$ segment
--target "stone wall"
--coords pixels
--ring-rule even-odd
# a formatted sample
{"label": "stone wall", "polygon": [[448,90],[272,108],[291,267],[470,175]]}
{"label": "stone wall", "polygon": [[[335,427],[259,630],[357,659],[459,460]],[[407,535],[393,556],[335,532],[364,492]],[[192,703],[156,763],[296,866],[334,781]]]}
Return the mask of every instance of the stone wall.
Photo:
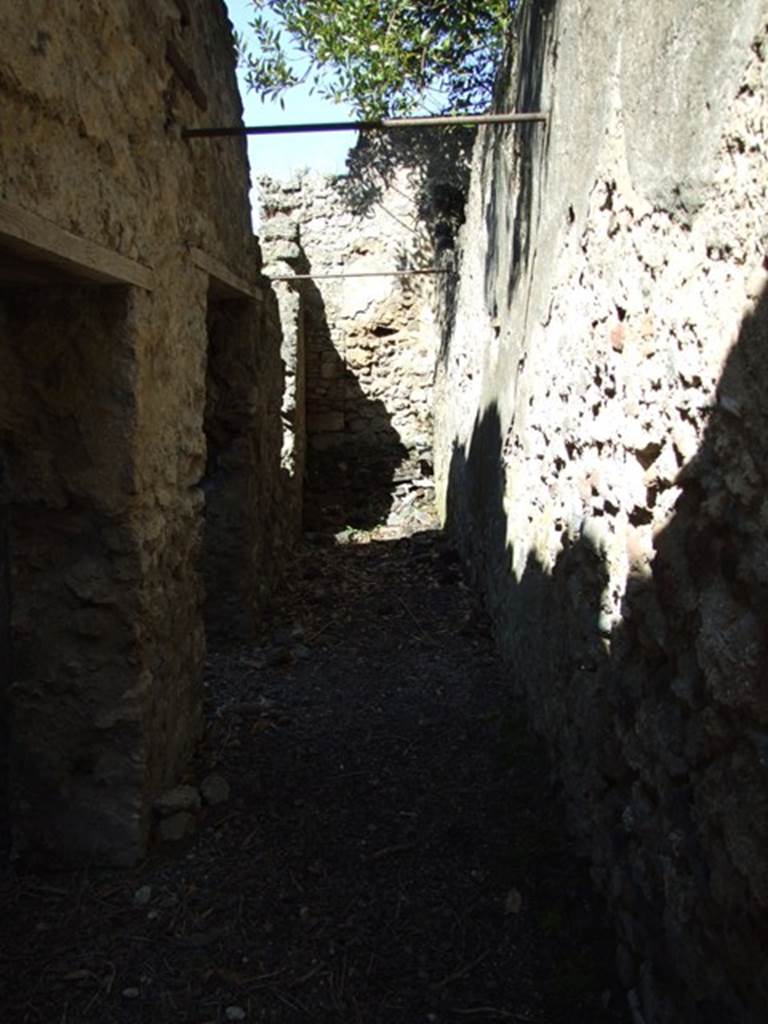
{"label": "stone wall", "polygon": [[[301,174],[287,183],[268,179],[261,181],[263,215],[262,238],[269,274],[353,275],[297,282],[287,288],[301,298],[304,356],[301,375],[307,439],[305,521],[310,528],[329,521],[367,527],[397,516],[399,503],[431,483],[432,378],[438,340],[434,312],[435,276],[358,276],[380,271],[433,267],[443,258],[461,221],[467,176],[466,152],[472,133],[446,136],[433,131],[363,139],[351,155],[348,175],[333,178]],[[286,308],[285,322],[295,322],[296,312]]]}
{"label": "stone wall", "polygon": [[768,710],[765,692],[768,487],[768,166],[766,146],[768,5],[762,0],[715,5],[675,0],[653,9],[639,2],[590,4],[542,0],[525,5],[519,27],[519,61],[508,67],[496,101],[500,109],[546,110],[548,124],[489,129],[479,135],[459,256],[461,275],[438,366],[435,453],[440,504],[486,599],[517,690],[525,694],[570,799],[573,824],[617,918],[619,963],[635,1021],[762,1022],[768,1012],[765,917],[768,906]]}
{"label": "stone wall", "polygon": [[[210,630],[249,629],[269,586],[280,538],[275,536],[279,495],[279,338],[267,333],[257,290],[260,255],[250,229],[247,164],[243,139],[183,141],[181,128],[210,123],[238,123],[241,109],[235,81],[231,30],[223,3],[135,0],[53,5],[36,1],[31,5],[4,5],[0,18],[0,447],[7,478],[1,519],[8,519],[13,660],[10,682],[10,788],[16,849],[51,860],[129,863],[146,847],[152,798],[179,774],[200,726],[202,660],[204,655],[203,574],[207,576]],[[233,594],[233,561],[244,577]]]}

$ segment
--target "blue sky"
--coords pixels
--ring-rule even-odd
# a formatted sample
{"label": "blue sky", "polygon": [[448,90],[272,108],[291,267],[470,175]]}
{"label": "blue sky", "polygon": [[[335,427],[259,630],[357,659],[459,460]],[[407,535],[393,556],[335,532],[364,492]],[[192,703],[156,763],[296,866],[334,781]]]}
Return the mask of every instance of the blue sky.
{"label": "blue sky", "polygon": [[[356,142],[356,132],[335,132],[319,134],[264,136],[250,136],[248,142],[251,173],[254,178],[264,174],[284,178],[297,169],[308,168],[327,173],[344,173],[347,152]],[[297,86],[284,95],[285,110],[276,102],[263,102],[253,93],[247,90],[242,73],[238,74],[244,106],[244,119],[246,124],[274,124],[306,121],[343,120],[354,116],[347,106],[334,104],[316,95],[310,95],[308,86]],[[235,30],[249,37],[248,25],[252,9],[249,0],[227,0],[227,5]]]}

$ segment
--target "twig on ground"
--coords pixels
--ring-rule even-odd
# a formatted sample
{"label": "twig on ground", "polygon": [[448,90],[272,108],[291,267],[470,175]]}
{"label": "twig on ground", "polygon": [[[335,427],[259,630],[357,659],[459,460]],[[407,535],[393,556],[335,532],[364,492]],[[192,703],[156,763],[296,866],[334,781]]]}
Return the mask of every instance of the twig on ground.
{"label": "twig on ground", "polygon": [[366,859],[369,862],[373,862],[387,856],[410,851],[416,847],[417,843],[403,843],[389,846],[381,849],[368,856]]}
{"label": "twig on ground", "polygon": [[438,982],[434,983],[431,987],[437,989],[443,988],[469,973],[476,967],[490,954],[491,950],[487,949],[477,957]]}

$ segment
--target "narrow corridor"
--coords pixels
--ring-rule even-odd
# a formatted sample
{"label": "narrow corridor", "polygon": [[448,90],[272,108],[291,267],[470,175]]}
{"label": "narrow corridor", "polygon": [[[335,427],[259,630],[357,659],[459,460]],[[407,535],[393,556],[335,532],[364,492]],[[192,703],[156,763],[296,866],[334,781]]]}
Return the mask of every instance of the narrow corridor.
{"label": "narrow corridor", "polygon": [[20,868],[1,878],[0,975],[5,1020],[18,1024],[263,1021],[323,1024],[416,1024],[504,1020],[546,1024],[605,1024],[627,1020],[612,974],[614,942],[582,863],[576,860],[550,787],[548,766],[513,704],[485,619],[462,577],[457,557],[436,529],[387,538],[385,529],[370,535],[346,534],[343,545],[315,535],[296,556],[270,631],[258,646],[210,652],[207,685],[209,704],[205,741],[186,781],[194,784],[214,770],[231,784],[229,800],[201,811],[193,838],[154,847],[143,867],[129,873],[87,871],[74,875],[39,875]]}

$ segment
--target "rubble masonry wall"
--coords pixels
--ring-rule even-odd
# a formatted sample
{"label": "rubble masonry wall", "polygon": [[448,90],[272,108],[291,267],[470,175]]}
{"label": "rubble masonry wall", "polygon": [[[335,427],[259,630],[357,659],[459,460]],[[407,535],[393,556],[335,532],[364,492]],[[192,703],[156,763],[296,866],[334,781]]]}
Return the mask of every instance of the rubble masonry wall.
{"label": "rubble masonry wall", "polygon": [[[435,266],[449,248],[460,221],[467,178],[467,152],[472,133],[451,136],[409,132],[402,134],[363,139],[352,152],[347,175],[333,177],[302,173],[287,182],[269,179],[261,181],[263,220],[261,235],[268,274],[336,274],[352,276],[275,284],[283,298],[285,323],[300,323],[303,344],[292,350],[301,353],[300,374],[293,377],[295,357],[285,352],[288,382],[297,379],[303,400],[292,404],[302,417],[296,443],[305,445],[297,459],[306,468],[305,522],[310,529],[337,513],[353,526],[370,526],[396,515],[400,502],[432,483],[432,378],[439,337],[435,317],[435,280],[433,276],[379,277],[354,276],[373,272]],[[290,306],[292,295],[301,301],[301,312]],[[296,413],[284,410],[290,422]]]}
{"label": "rubble masonry wall", "polygon": [[[182,140],[182,127],[240,120],[231,31],[223,3],[130,0],[59,5],[40,2],[2,7],[0,25],[0,201],[45,225],[131,260],[151,273],[151,287],[84,284],[58,278],[45,263],[22,265],[12,251],[0,260],[0,448],[6,478],[3,516],[8,518],[13,666],[9,691],[10,795],[16,846],[49,860],[131,863],[146,846],[151,800],[181,769],[199,731],[204,647],[202,544],[210,466],[206,465],[206,387],[212,302],[218,285],[194,257],[196,249],[253,285],[261,262],[250,225],[244,140]],[[279,338],[265,334],[262,306],[243,295],[240,355],[228,382],[241,418],[222,443],[240,447],[237,459],[225,451],[213,486],[225,491],[235,470],[258,499],[240,510],[251,519],[235,555],[259,583],[237,597],[255,611],[267,588],[281,544],[275,528],[279,488]]]}
{"label": "rubble masonry wall", "polygon": [[768,291],[768,168],[766,146],[768,8],[763,0],[714,5],[674,0],[653,9],[641,3],[565,3],[543,0],[523,8],[516,54],[496,101],[500,109],[545,110],[548,124],[484,130],[476,145],[467,220],[461,232],[455,314],[438,362],[435,405],[437,490],[443,516],[459,540],[487,602],[517,690],[526,695],[534,720],[550,742],[554,767],[569,796],[572,821],[617,921],[619,963],[637,1021],[760,1021],[768,1009],[768,966],[765,923],[768,906],[768,713],[766,624],[768,585]]}

